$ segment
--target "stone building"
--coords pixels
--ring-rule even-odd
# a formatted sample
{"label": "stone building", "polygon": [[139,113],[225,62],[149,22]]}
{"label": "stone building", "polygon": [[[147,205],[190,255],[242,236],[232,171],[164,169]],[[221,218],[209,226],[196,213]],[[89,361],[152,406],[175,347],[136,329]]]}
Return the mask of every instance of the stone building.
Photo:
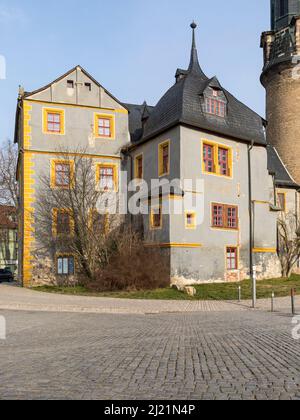
{"label": "stone building", "polygon": [[[177,69],[175,82],[163,96],[156,106],[125,104],[113,96],[82,68],[78,66],[49,85],[30,93],[20,92],[18,103],[15,140],[19,145],[18,177],[20,185],[20,201],[23,211],[20,227],[20,275],[24,286],[74,276],[74,255],[49,255],[50,273],[36,279],[33,269],[33,254],[36,244],[34,221],[37,194],[40,186],[40,176],[43,170],[50,172],[56,188],[60,188],[56,180],[64,165],[59,150],[67,150],[71,157],[78,145],[84,146],[87,156],[93,157],[97,180],[111,176],[116,182],[113,189],[120,197],[124,196],[127,184],[122,181],[127,177],[129,181],[135,179],[137,184],[151,186],[146,190],[141,189],[139,200],[146,214],[143,215],[144,237],[147,246],[160,248],[168,257],[171,276],[170,281],[188,283],[222,281],[238,281],[248,277],[253,264],[256,268],[258,278],[280,277],[280,267],[277,255],[277,219],[280,208],[276,189],[283,186],[296,195],[297,186],[274,149],[268,146],[265,134],[266,121],[242,103],[226,90],[216,77],[207,77],[200,66],[195,39],[196,24],[192,24],[193,36],[190,62],[187,70]],[[110,174],[101,172],[100,168],[109,168]],[[166,189],[167,181],[173,185]],[[65,168],[67,174],[72,170]]]}

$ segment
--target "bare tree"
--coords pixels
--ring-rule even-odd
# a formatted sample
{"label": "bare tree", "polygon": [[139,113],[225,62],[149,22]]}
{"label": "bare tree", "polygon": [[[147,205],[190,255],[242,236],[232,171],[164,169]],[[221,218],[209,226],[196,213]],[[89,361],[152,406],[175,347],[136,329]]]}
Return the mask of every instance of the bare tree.
{"label": "bare tree", "polygon": [[119,223],[119,218],[116,214],[112,214],[112,207],[117,206],[115,196],[95,185],[96,174],[95,163],[92,159],[88,158],[83,151],[71,154],[62,152],[60,158],[69,169],[68,173],[62,176],[59,187],[53,186],[53,179],[48,175],[43,175],[40,179],[40,186],[37,193],[37,206],[35,214],[35,228],[37,243],[36,254],[38,259],[44,254],[70,253],[74,255],[80,271],[84,277],[92,280],[99,269],[108,263],[115,238],[114,233]]}
{"label": "bare tree", "polygon": [[282,270],[282,276],[288,278],[291,276],[296,264],[300,258],[300,224],[297,215],[289,213],[279,218],[278,223],[278,252],[281,264]]}
{"label": "bare tree", "polygon": [[2,148],[0,148],[0,204],[5,205],[12,205],[18,208],[18,185],[16,179],[17,166],[18,158],[18,153],[17,149],[13,143],[8,139]]}

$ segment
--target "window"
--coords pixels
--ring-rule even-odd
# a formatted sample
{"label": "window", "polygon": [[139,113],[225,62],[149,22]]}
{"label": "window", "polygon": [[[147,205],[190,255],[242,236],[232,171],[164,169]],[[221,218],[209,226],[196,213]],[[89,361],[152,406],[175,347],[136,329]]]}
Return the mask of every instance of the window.
{"label": "window", "polygon": [[72,234],[74,230],[74,221],[72,217],[71,216],[71,212],[70,210],[58,209],[54,209],[53,212],[53,235],[54,237],[59,236],[67,236]]}
{"label": "window", "polygon": [[85,86],[91,93],[92,87],[91,83],[85,83]]}
{"label": "window", "polygon": [[185,225],[186,229],[195,229],[196,227],[196,214],[192,212],[187,212],[186,214],[186,218]]}
{"label": "window", "polygon": [[226,266],[227,270],[237,270],[238,268],[238,251],[237,247],[227,247],[226,250]]}
{"label": "window", "polygon": [[277,193],[278,201],[277,199],[278,203],[278,207],[279,207],[281,211],[285,212],[286,210],[286,197],[285,193]]}
{"label": "window", "polygon": [[202,150],[203,158],[203,172],[208,174],[212,174],[216,175],[229,177],[232,176],[232,165],[233,161],[232,156],[232,149],[223,145],[210,142],[203,142],[203,152]]}
{"label": "window", "polygon": [[74,256],[58,256],[57,259],[57,274],[60,275],[74,275],[75,273],[75,261]]}
{"label": "window", "polygon": [[55,166],[55,185],[58,187],[68,187],[70,186],[71,176],[71,165],[66,163],[56,163]]}
{"label": "window", "polygon": [[57,235],[66,235],[70,234],[71,230],[70,225],[70,214],[67,212],[63,211],[59,211],[57,212],[56,221],[56,231]]}
{"label": "window", "polygon": [[203,158],[205,167],[205,171],[208,172],[212,173],[215,172],[214,155],[214,150],[213,146],[205,144],[204,143],[203,152]]}
{"label": "window", "polygon": [[74,81],[72,80],[68,80],[67,83],[67,87],[70,89],[74,89]]}
{"label": "window", "polygon": [[44,109],[43,128],[44,133],[50,134],[63,135],[65,134],[65,117],[64,110],[48,109]]}
{"label": "window", "polygon": [[97,181],[99,185],[99,188],[103,191],[117,191],[117,179],[116,166],[112,165],[98,165],[98,170]]}
{"label": "window", "polygon": [[102,138],[110,139],[114,139],[115,135],[115,129],[114,116],[110,115],[100,115],[96,114],[95,119],[95,137]]}
{"label": "window", "polygon": [[223,214],[223,206],[221,205],[214,205],[213,208],[213,226],[216,227],[223,227],[223,223],[224,219]]}
{"label": "window", "polygon": [[140,155],[136,157],[135,162],[135,178],[141,180],[143,179],[143,155]]}
{"label": "window", "polygon": [[219,147],[218,152],[219,162],[220,174],[225,176],[229,176],[230,175],[229,164],[229,153],[228,149],[220,148]]}
{"label": "window", "polygon": [[164,176],[169,175],[170,169],[170,142],[168,141],[159,145],[159,176]]}
{"label": "window", "polygon": [[162,227],[162,207],[160,206],[156,208],[153,208],[151,211],[151,229],[161,229]]}
{"label": "window", "polygon": [[74,174],[75,164],[73,160],[58,160],[54,159],[56,160],[51,160],[51,189],[60,188],[68,188],[72,187],[75,183]]}
{"label": "window", "polygon": [[207,113],[213,115],[224,118],[226,113],[226,103],[220,99],[212,98],[207,97],[206,99],[205,97],[205,108]]}
{"label": "window", "polygon": [[217,228],[234,229],[238,229],[238,207],[236,206],[227,205],[219,204],[213,204],[212,207],[212,227]]}

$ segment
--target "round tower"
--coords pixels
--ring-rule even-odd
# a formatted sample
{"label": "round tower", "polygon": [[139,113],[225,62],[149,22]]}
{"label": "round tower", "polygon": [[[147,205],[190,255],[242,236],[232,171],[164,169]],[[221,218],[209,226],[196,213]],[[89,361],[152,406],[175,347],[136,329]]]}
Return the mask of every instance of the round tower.
{"label": "round tower", "polygon": [[261,46],[264,50],[264,66],[261,81],[266,90],[267,134],[268,143],[272,144],[277,150],[288,170],[296,182],[300,185],[300,0],[271,0],[271,24],[272,30],[262,34],[261,42]]}

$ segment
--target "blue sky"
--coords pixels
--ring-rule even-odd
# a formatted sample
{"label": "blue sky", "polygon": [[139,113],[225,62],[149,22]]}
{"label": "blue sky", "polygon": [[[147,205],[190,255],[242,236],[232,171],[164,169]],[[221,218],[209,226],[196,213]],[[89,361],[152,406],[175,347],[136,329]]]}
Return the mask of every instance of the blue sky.
{"label": "blue sky", "polygon": [[140,0],[88,0],[81,2],[66,0],[43,2],[36,0],[0,0],[0,55],[5,57],[7,65],[7,79],[0,81],[0,141],[13,137],[15,106],[19,83],[29,91],[45,85],[79,63],[120,100],[139,104],[145,100],[152,106],[173,83],[177,67],[186,68],[189,60],[191,37],[190,23],[193,19],[198,23],[197,38],[198,51],[202,68],[208,76],[217,75],[223,86],[256,111],[263,115],[265,106],[264,91],[259,82],[259,78],[262,65],[262,52],[259,46],[261,32],[269,28],[269,0],[253,0],[249,1],[231,0],[227,1],[221,0],[208,1],[200,0],[152,0],[147,2]]}

